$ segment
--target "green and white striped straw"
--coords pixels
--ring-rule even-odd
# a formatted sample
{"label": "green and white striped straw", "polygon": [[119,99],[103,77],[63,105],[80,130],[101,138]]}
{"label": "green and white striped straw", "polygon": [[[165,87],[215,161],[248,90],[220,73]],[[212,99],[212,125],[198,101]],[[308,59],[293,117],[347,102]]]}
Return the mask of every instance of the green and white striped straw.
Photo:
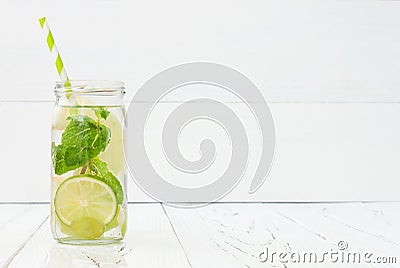
{"label": "green and white striped straw", "polygon": [[52,55],[53,59],[55,59],[55,62],[56,68],[60,77],[62,81],[65,81],[64,86],[71,86],[67,73],[60,55],[59,53],[52,34],[47,22],[46,17],[44,17],[39,19],[39,21],[41,28],[42,28],[45,35],[48,47]]}

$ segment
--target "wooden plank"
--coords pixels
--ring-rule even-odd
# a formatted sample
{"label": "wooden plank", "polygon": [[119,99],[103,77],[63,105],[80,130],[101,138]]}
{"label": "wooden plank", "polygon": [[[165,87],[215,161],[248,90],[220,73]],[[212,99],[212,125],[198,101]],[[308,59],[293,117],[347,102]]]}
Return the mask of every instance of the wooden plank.
{"label": "wooden plank", "polygon": [[329,217],[333,220],[344,223],[351,226],[356,229],[376,237],[381,240],[385,241],[390,244],[389,246],[396,248],[400,253],[400,203],[385,203],[373,203],[353,204],[345,207],[339,206],[328,206],[323,210],[323,214],[327,217]]}
{"label": "wooden plank", "polygon": [[300,241],[309,241],[314,239],[314,243],[321,243],[320,239],[314,235],[305,233],[298,227],[285,219],[278,216],[268,205],[252,204],[214,204],[212,205],[196,209],[184,210],[170,207],[166,207],[167,212],[182,244],[187,253],[193,267],[269,267],[267,263],[263,263],[259,261],[259,256],[267,245],[273,246],[275,250],[280,250],[285,251],[288,247],[299,246],[301,245]]}
{"label": "wooden plank", "polygon": [[363,203],[362,207],[365,209],[369,210],[371,214],[376,215],[381,221],[385,222],[387,226],[385,228],[391,227],[393,229],[397,229],[395,230],[399,231],[398,226],[400,226],[400,222],[399,203],[397,202],[378,202],[380,203],[372,202],[366,202],[368,203]]}
{"label": "wooden plank", "polygon": [[[267,181],[255,194],[249,195],[248,189],[258,164],[257,159],[259,146],[257,129],[249,128],[249,139],[252,145],[248,169],[242,180],[233,191],[226,196],[223,201],[247,201],[251,202],[266,201],[331,201],[354,200],[399,200],[397,188],[400,171],[397,160],[400,156],[400,125],[395,123],[400,112],[400,104],[272,104],[271,108],[275,121],[277,142],[275,160]],[[50,122],[53,103],[0,103],[0,120],[4,125],[13,126],[13,131],[0,131],[0,140],[4,140],[2,150],[8,153],[0,154],[0,163],[8,167],[4,172],[3,176],[8,178],[7,187],[0,187],[0,201],[48,201],[49,193],[50,141]],[[153,201],[129,178],[128,192],[130,201]],[[197,145],[189,142],[191,138],[182,140],[181,147],[184,152],[192,152],[194,159],[199,151]],[[15,118],[9,114],[17,115],[21,118],[30,118],[34,116],[43,120],[25,120],[23,124],[15,124]],[[192,128],[192,132],[213,133],[212,126],[201,129]],[[22,176],[17,172],[21,167],[21,161],[24,161],[24,168],[29,171],[29,176]],[[220,174],[226,167],[216,160],[215,172]],[[166,164],[156,170],[161,173],[175,170]],[[162,103],[161,108],[161,112],[168,110],[171,104]],[[216,144],[227,152],[230,144]],[[157,129],[149,129],[148,135],[154,136]],[[163,124],[160,119],[154,124],[162,128]],[[26,138],[27,130],[35,130],[30,132],[30,139]],[[158,142],[149,143],[160,149]],[[253,118],[246,118],[243,123],[247,123]],[[153,155],[164,155],[148,150]],[[155,165],[160,165],[161,161],[154,161]],[[212,173],[208,178],[214,178]],[[24,158],[20,159],[23,151]]]}
{"label": "wooden plank", "polygon": [[37,233],[13,260],[9,267],[89,267],[172,267],[190,267],[187,259],[160,204],[141,204],[129,205],[128,231],[126,237],[123,242],[109,245],[95,246],[77,246],[63,245],[55,242],[50,235],[49,220],[44,224]]}
{"label": "wooden plank", "polygon": [[[397,254],[400,250],[400,228],[399,220],[400,212],[397,213],[397,218],[385,216],[385,212],[388,205],[383,203],[373,205],[380,207],[378,211],[369,208],[369,204],[351,204],[339,205],[335,204],[321,205],[309,205],[307,210],[305,208],[299,216],[291,211],[291,207],[285,207],[279,210],[287,215],[290,214],[292,218],[298,218],[302,222],[310,226],[315,230],[320,230],[333,239],[336,237],[336,240],[347,240],[348,244],[354,249],[359,249],[370,250],[378,254]],[[310,219],[315,219],[319,217],[329,223],[329,226],[335,226],[334,233],[329,229],[325,230],[323,226],[319,225]],[[389,203],[390,207],[396,206],[398,211],[400,211],[400,203]]]}
{"label": "wooden plank", "polygon": [[[215,204],[201,208],[188,210],[166,207],[166,211],[185,250],[193,267],[285,267],[282,263],[260,262],[259,255],[267,246],[269,251],[290,253],[315,252],[321,257],[323,252],[338,251],[338,241],[346,241],[350,248],[347,252],[354,252],[358,250],[362,253],[369,250],[379,256],[397,256],[399,251],[397,245],[379,238],[383,233],[396,235],[398,231],[393,229],[371,234],[365,233],[382,227],[381,219],[372,216],[364,209],[362,204],[321,205],[285,204]],[[350,212],[341,214],[343,222],[339,222],[328,217],[325,207]],[[322,267],[320,263],[308,263],[304,264],[288,263],[286,267]],[[385,264],[385,266],[363,263],[363,267],[399,267],[392,264]],[[337,267],[338,263],[332,263],[327,261],[323,263],[323,267]],[[354,267],[353,263],[340,263],[340,267]],[[379,208],[384,211],[384,205]]]}
{"label": "wooden plank", "polygon": [[7,226],[7,224],[13,221],[20,216],[25,213],[30,208],[25,205],[13,204],[0,204],[0,212],[1,210],[0,217],[0,230],[1,230]]}
{"label": "wooden plank", "polygon": [[[49,205],[6,205],[2,204],[0,207],[0,217],[1,221],[0,230],[0,267],[5,266],[14,258],[31,238],[44,221],[49,214]],[[6,218],[8,214],[10,217]]]}
{"label": "wooden plank", "polygon": [[[49,207],[45,205],[34,205],[18,207],[20,205],[0,205],[3,217],[8,212],[11,218],[15,217],[14,223],[5,225],[8,230],[0,229],[4,243],[0,249],[1,256],[10,262],[10,267],[175,267],[321,267],[319,263],[289,264],[261,262],[259,256],[267,247],[272,252],[318,252],[336,250],[338,241],[342,240],[347,242],[351,251],[369,250],[381,256],[395,256],[400,260],[398,243],[399,203],[379,203],[365,204],[361,203],[341,204],[265,204],[256,203],[248,204],[231,203],[227,204],[216,204],[194,209],[182,209],[154,204],[129,204],[129,217],[127,238],[121,243],[97,247],[89,246],[69,246],[56,243],[51,237],[48,220],[35,232],[32,220],[37,213],[37,208],[46,213]],[[11,242],[15,242],[15,234],[22,236],[22,241],[13,251],[7,250]],[[365,264],[361,267],[400,267],[396,264]],[[30,222],[31,232],[27,233],[21,223]],[[336,267],[337,263],[324,262],[323,267]],[[354,264],[340,263],[340,267],[354,267]],[[0,223],[8,222],[2,217]]]}
{"label": "wooden plank", "polygon": [[[19,21],[9,27],[2,27],[0,33],[11,38],[3,38],[0,44],[0,57],[3,63],[0,67],[0,82],[2,86],[2,99],[53,99],[52,88],[56,74],[40,28],[36,20],[42,13],[58,15],[49,18],[59,48],[71,77],[99,79],[120,79],[127,82],[130,97],[150,77],[168,67],[187,62],[201,60],[226,64],[245,73],[258,85],[266,96],[276,100],[299,100],[342,101],[355,100],[378,101],[400,101],[398,63],[400,59],[399,17],[400,7],[396,1],[304,1],[290,0],[286,1],[258,0],[241,2],[204,0],[201,5],[193,5],[177,0],[160,3],[156,1],[143,1],[136,3],[126,0],[106,2],[72,0],[64,3],[42,3],[25,2],[23,11],[19,2],[0,1],[0,25],[9,25],[9,21]],[[72,13],[77,17],[67,23]],[[96,3],[96,13],[91,12]],[[182,42],[182,33],[186,36]],[[110,22],[105,17],[113,18]]]}
{"label": "wooden plank", "polygon": [[[333,246],[332,248],[337,251],[342,240],[348,247],[342,252],[349,253],[358,252],[362,254],[369,253],[373,253],[372,261],[376,256],[389,257],[400,257],[398,254],[400,250],[398,242],[398,229],[393,228],[389,229],[387,223],[382,219],[381,215],[375,213],[371,210],[365,209],[364,205],[359,203],[352,204],[319,204],[307,205],[300,209],[295,206],[281,206],[275,209],[280,215],[287,218],[300,226],[312,230],[322,236]],[[398,264],[384,264],[372,263],[368,266],[375,267],[399,267]],[[385,206],[382,204],[379,205],[381,211],[385,211]],[[368,265],[364,262],[363,265]]]}

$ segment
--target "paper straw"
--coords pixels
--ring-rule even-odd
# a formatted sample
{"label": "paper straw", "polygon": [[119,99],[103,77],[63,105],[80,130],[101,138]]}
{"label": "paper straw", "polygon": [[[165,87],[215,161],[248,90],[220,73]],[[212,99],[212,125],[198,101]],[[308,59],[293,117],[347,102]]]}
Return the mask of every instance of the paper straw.
{"label": "paper straw", "polygon": [[[66,81],[64,83],[64,87],[71,87],[71,84],[65,68],[63,62],[59,53],[52,34],[47,22],[46,17],[43,17],[39,19],[39,21],[40,25],[45,35],[47,44],[50,51],[52,55],[53,59],[55,59],[55,64],[58,74],[62,81]],[[71,93],[72,89],[68,89],[67,91],[66,89],[66,96],[70,103],[74,106],[78,105],[78,103],[75,97],[71,98]],[[78,113],[78,110],[75,108],[70,108],[70,114],[73,115]]]}
{"label": "paper straw", "polygon": [[46,17],[44,17],[39,19],[39,21],[41,28],[42,28],[45,35],[47,44],[50,51],[53,57],[58,74],[62,81],[65,81],[64,86],[71,86],[67,73],[60,55],[59,53],[52,34],[47,22]]}

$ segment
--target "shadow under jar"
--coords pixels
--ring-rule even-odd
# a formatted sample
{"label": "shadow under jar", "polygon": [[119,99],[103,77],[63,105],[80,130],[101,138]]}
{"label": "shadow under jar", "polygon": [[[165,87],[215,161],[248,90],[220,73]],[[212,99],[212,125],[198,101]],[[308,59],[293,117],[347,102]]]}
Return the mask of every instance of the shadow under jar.
{"label": "shadow under jar", "polygon": [[51,228],[54,239],[62,243],[77,244],[100,244],[116,242],[123,239],[126,232],[127,223],[126,167],[124,153],[125,112],[123,99],[125,92],[125,87],[122,82],[102,81],[70,81],[68,85],[63,82],[57,82],[55,89],[56,102],[55,103],[52,124],[52,144],[51,199]]}

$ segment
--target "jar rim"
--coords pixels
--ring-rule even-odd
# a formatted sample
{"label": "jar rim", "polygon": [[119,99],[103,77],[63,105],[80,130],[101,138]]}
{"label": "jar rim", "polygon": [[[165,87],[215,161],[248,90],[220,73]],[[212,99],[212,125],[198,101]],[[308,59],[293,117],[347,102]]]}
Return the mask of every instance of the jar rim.
{"label": "jar rim", "polygon": [[69,84],[66,84],[66,81],[57,81],[54,88],[54,92],[56,95],[60,95],[68,93],[81,94],[106,95],[121,95],[125,94],[125,86],[124,82],[119,81],[103,80],[69,80]]}

